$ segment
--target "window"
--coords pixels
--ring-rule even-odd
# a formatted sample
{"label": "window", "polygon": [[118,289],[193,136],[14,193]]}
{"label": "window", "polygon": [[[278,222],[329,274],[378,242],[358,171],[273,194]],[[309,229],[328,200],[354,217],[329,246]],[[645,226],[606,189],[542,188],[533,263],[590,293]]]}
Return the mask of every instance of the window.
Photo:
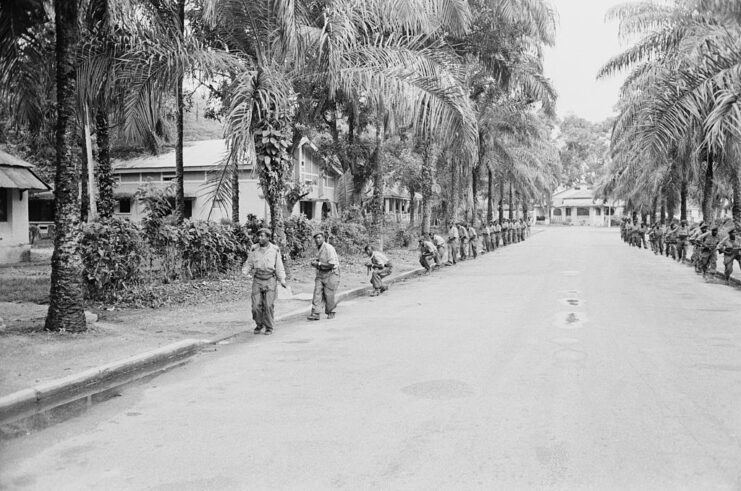
{"label": "window", "polygon": [[571,212],[572,212],[571,208],[565,208],[565,216],[571,216]]}
{"label": "window", "polygon": [[0,222],[7,222],[9,213],[9,206],[8,199],[10,194],[6,188],[0,188]]}
{"label": "window", "polygon": [[172,182],[176,180],[176,174],[174,173],[163,173],[162,176],[162,180],[165,182]]}
{"label": "window", "polygon": [[118,213],[123,214],[130,214],[131,212],[131,198],[120,198],[116,201],[118,201]]}
{"label": "window", "polygon": [[561,216],[562,214],[562,212],[560,208],[555,208],[553,211],[553,215],[556,216]]}
{"label": "window", "polygon": [[602,215],[601,214],[601,208],[595,208],[596,214],[598,216]]}
{"label": "window", "polygon": [[590,214],[589,208],[577,208],[577,216],[589,216]]}

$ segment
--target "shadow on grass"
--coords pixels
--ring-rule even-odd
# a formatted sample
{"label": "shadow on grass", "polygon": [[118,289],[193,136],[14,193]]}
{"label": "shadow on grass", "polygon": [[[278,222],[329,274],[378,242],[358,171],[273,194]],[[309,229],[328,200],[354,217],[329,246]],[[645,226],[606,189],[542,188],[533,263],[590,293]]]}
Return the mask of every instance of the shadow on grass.
{"label": "shadow on grass", "polygon": [[50,282],[50,277],[5,278],[0,277],[0,302],[27,302],[41,304],[47,304],[49,300]]}

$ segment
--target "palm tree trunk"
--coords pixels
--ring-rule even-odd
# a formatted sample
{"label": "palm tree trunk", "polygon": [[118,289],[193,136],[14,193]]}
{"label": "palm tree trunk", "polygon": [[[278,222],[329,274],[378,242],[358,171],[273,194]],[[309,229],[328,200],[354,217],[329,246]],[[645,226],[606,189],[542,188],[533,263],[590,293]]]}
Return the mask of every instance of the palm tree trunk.
{"label": "palm tree trunk", "polygon": [[664,197],[660,196],[661,203],[660,214],[660,222],[662,223],[666,223],[666,217],[667,219],[666,212],[666,201]]}
{"label": "palm tree trunk", "polygon": [[431,231],[431,225],[432,203],[432,199],[430,195],[424,195],[422,203],[422,234],[429,234]]}
{"label": "palm tree trunk", "polygon": [[410,199],[409,220],[409,228],[414,227],[416,202],[416,198],[415,197],[416,191],[414,187],[409,187]]}
{"label": "palm tree trunk", "polygon": [[498,219],[500,225],[501,225],[503,218],[503,211],[504,189],[504,180],[500,178],[499,183],[499,196]]}
{"label": "palm tree trunk", "polygon": [[732,193],[733,195],[732,212],[734,227],[737,231],[741,231],[741,169],[739,169],[739,164],[735,164],[732,173]]}
{"label": "palm tree trunk", "polygon": [[477,168],[473,170],[471,178],[472,209],[472,215],[470,223],[476,228],[476,222],[478,218],[478,202],[477,198],[478,194],[478,170]]}
{"label": "palm tree trunk", "polygon": [[454,159],[451,159],[451,166],[451,221],[457,223],[459,220],[460,186],[460,180],[459,169]]}
{"label": "palm tree trunk", "polygon": [[713,163],[714,156],[713,152],[708,152],[707,159],[707,163],[704,184],[703,183],[702,208],[703,220],[707,222],[711,221],[713,217],[713,205],[714,183],[714,161]]}
{"label": "palm tree trunk", "polygon": [[[178,77],[176,84],[176,92],[177,118],[176,122],[177,130],[177,139],[175,152],[176,160],[176,200],[175,213],[178,224],[183,222],[185,216],[184,177],[183,150],[184,115],[183,74],[181,73]],[[185,0],[178,0],[177,7],[177,11],[179,26],[181,37],[184,37],[185,7]]]}
{"label": "palm tree trunk", "polygon": [[673,189],[671,187],[665,190],[666,195],[666,199],[667,213],[669,222],[673,221],[675,216],[676,206],[676,197]]}
{"label": "palm tree trunk", "polygon": [[687,220],[687,210],[688,188],[688,184],[687,179],[683,177],[681,182],[680,189],[680,220]]}
{"label": "palm tree trunk", "polygon": [[654,197],[652,201],[651,220],[651,224],[655,226],[657,219],[656,213],[657,215],[658,200],[658,196],[654,195]]}
{"label": "palm tree trunk", "polygon": [[97,204],[98,212],[101,218],[109,218],[113,216],[115,205],[115,201],[113,193],[114,182],[110,157],[109,123],[107,109],[101,105],[98,109],[96,115],[96,140],[98,148],[98,173],[97,177],[98,185],[98,191]]}
{"label": "palm tree trunk", "polygon": [[384,137],[383,118],[380,114],[380,109],[377,120],[376,133],[376,149],[373,161],[374,166],[373,171],[373,195],[372,210],[371,214],[372,218],[373,234],[376,239],[381,240],[383,220],[385,210],[383,194],[383,143]]}
{"label": "palm tree trunk", "polygon": [[56,331],[80,332],[86,330],[86,322],[82,304],[83,300],[81,271],[82,263],[78,250],[80,235],[79,209],[80,205],[78,196],[79,176],[72,154],[72,144],[74,140],[74,126],[73,117],[75,113],[76,95],[75,50],[79,42],[78,3],[64,0],[55,0],[56,59],[57,119],[56,126],[55,225],[54,250],[52,260],[50,302],[44,329]]}
{"label": "palm tree trunk", "polygon": [[513,220],[513,186],[511,181],[509,184],[509,195],[508,212],[508,216],[509,220]]}
{"label": "palm tree trunk", "polygon": [[82,134],[78,135],[79,162],[80,174],[80,219],[82,223],[88,222],[90,208],[89,204],[90,200],[89,187],[89,176],[87,154],[87,140],[84,134],[84,130],[82,130]]}
{"label": "palm tree trunk", "polygon": [[235,165],[232,173],[231,180],[231,194],[232,216],[232,223],[235,225],[239,225],[240,221],[240,212],[239,208],[240,200],[239,195],[240,191],[239,186],[239,169],[237,165]]}
{"label": "palm tree trunk", "polygon": [[491,169],[487,169],[488,173],[488,182],[487,205],[487,224],[491,223],[493,220],[494,205],[493,202],[494,188],[493,177]]}

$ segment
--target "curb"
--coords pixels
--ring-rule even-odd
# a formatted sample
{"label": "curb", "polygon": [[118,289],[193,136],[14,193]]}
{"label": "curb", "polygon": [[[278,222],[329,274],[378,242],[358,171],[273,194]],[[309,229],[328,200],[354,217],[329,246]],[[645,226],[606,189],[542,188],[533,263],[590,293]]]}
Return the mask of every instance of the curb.
{"label": "curb", "polygon": [[[246,330],[217,338],[206,340],[187,339],[124,359],[80,372],[66,377],[45,382],[30,388],[17,391],[0,398],[0,425],[11,423],[83,398],[127,384],[157,372],[164,371],[182,363],[199,352],[205,345],[216,344],[250,332]],[[337,297],[338,301],[364,296],[373,289],[369,285],[341,292]],[[418,268],[385,279],[387,284],[398,283],[420,275],[426,270]],[[311,306],[291,311],[276,317],[275,322],[285,321],[309,314]]]}
{"label": "curb", "polygon": [[129,383],[157,371],[161,371],[181,363],[189,357],[197,353],[207,341],[201,340],[187,339],[128,358],[90,369],[62,378],[39,384],[31,388],[21,390],[0,398],[0,424],[8,423],[79,399],[96,393]]}

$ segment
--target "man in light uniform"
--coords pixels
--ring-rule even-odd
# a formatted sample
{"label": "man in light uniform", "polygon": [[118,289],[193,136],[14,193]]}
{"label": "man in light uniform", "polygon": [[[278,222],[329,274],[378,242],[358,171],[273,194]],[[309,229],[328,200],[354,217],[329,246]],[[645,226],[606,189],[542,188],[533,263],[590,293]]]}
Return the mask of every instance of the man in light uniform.
{"label": "man in light uniform", "polygon": [[438,251],[438,255],[436,259],[439,261],[438,266],[445,260],[446,253],[445,240],[438,234],[434,234],[432,240]]}
{"label": "man in light uniform", "polygon": [[448,233],[448,259],[447,264],[456,264],[459,246],[459,235],[457,226],[451,221],[450,226]]}
{"label": "man in light uniform", "polygon": [[[433,243],[425,238],[423,235],[418,241],[419,245],[419,251],[420,255],[419,260],[420,264],[424,267],[427,273],[431,272],[432,268],[431,261],[436,259],[437,254],[437,250]],[[435,262],[437,263],[437,259]]]}
{"label": "man in light uniform", "polygon": [[729,281],[732,274],[734,261],[738,262],[741,267],[741,239],[737,238],[735,229],[731,229],[728,233],[728,236],[719,243],[718,248],[724,255],[724,276],[727,282]]}
{"label": "man in light uniform", "polygon": [[312,302],[312,314],[306,319],[314,321],[320,319],[320,308],[323,302],[325,306],[325,311],[328,319],[334,319],[336,305],[335,296],[339,283],[340,276],[339,271],[339,260],[335,248],[330,244],[326,242],[323,232],[317,232],[314,236],[314,240],[318,250],[317,258],[310,264],[317,269],[316,274],[314,292]]}
{"label": "man in light uniform", "polygon": [[470,252],[474,259],[477,258],[478,252],[478,234],[472,222],[467,228],[467,232],[469,239],[470,248]]}
{"label": "man in light uniform", "polygon": [[258,335],[265,328],[264,335],[271,335],[274,328],[274,304],[276,296],[277,281],[282,287],[286,287],[286,275],[279,247],[269,242],[272,235],[271,230],[263,228],[258,231],[258,243],[252,246],[247,262],[247,274],[253,276],[251,299],[252,316],[256,326],[253,332]]}
{"label": "man in light uniform", "polygon": [[376,296],[386,291],[389,288],[383,284],[383,279],[392,273],[392,264],[385,254],[380,251],[376,251],[373,246],[367,245],[365,248],[365,252],[369,257],[369,261],[366,266],[371,274],[371,283],[374,288],[374,292],[370,296]]}
{"label": "man in light uniform", "polygon": [[717,265],[717,255],[716,250],[720,240],[718,236],[718,225],[713,225],[710,232],[706,232],[699,237],[698,241],[700,245],[700,258],[699,260],[700,270],[705,278],[708,271],[715,272]]}

